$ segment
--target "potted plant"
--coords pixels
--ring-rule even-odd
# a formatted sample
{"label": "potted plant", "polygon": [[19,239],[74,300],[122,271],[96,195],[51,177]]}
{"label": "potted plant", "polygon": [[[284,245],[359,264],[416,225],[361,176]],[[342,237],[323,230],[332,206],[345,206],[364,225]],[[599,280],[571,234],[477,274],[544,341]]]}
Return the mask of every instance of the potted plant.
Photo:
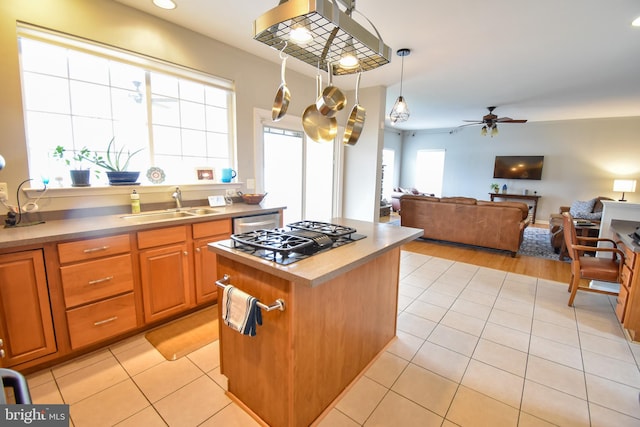
{"label": "potted plant", "polygon": [[140,171],[127,171],[131,159],[133,156],[143,150],[142,148],[133,152],[126,151],[124,146],[118,151],[114,144],[115,138],[112,138],[108,145],[106,152],[106,157],[94,152],[91,156],[86,156],[85,159],[106,170],[110,185],[123,185],[135,183],[139,177]]}
{"label": "potted plant", "polygon": [[493,192],[497,194],[499,191],[499,185],[496,183],[492,183],[490,186],[490,187],[493,191]]}
{"label": "potted plant", "polygon": [[[90,169],[86,168],[83,168],[83,161],[88,159],[90,152],[87,147],[83,147],[81,150],[72,155],[72,160],[74,161],[74,165],[72,169],[70,169],[70,175],[73,187],[83,187],[90,186]],[[71,167],[71,160],[65,157],[66,150],[62,145],[57,145],[52,154],[53,157],[64,161],[66,165]],[[99,177],[99,171],[94,171],[96,177]]]}

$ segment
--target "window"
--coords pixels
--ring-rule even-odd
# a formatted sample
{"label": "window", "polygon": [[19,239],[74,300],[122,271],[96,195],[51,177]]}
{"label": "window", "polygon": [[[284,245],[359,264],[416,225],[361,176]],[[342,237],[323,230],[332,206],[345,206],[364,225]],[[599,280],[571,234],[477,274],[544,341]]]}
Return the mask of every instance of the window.
{"label": "window", "polygon": [[[78,151],[84,147],[103,155],[112,137],[116,150],[132,151],[144,149],[132,158],[129,170],[146,171],[151,165],[163,169],[169,183],[185,183],[197,181],[196,168],[207,167],[217,169],[234,166],[233,91],[230,82],[183,68],[82,41],[21,27],[19,33],[20,59],[30,175],[34,180],[47,176],[66,184],[68,179],[68,167],[50,156],[56,146],[61,145],[68,151]],[[106,183],[106,177],[102,174],[99,182]]]}
{"label": "window", "polygon": [[439,198],[442,193],[445,154],[445,150],[418,150],[416,164],[416,188],[420,191],[434,194]]}

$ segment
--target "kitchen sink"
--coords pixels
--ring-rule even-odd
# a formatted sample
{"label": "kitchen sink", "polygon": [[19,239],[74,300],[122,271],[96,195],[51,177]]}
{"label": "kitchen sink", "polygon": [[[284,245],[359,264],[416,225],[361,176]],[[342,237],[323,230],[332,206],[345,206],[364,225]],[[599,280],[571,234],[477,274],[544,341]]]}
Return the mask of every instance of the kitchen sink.
{"label": "kitchen sink", "polygon": [[184,211],[162,211],[160,212],[153,212],[136,214],[123,216],[122,218],[128,221],[136,223],[145,223],[163,220],[172,219],[184,218],[189,217],[193,217],[195,214]]}
{"label": "kitchen sink", "polygon": [[185,211],[191,214],[198,215],[207,215],[217,213],[218,211],[214,209],[206,208],[192,208]]}

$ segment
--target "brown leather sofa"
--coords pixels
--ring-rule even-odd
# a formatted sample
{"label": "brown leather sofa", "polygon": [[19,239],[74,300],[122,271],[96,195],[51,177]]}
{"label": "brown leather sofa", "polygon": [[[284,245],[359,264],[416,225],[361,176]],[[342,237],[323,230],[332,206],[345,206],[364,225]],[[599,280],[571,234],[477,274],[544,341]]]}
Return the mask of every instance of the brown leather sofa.
{"label": "brown leather sofa", "polygon": [[401,208],[400,212],[401,220],[401,225],[423,229],[423,238],[466,244],[508,251],[515,256],[523,240],[524,229],[529,225],[528,215],[529,209],[526,203],[505,201],[501,202],[480,201],[474,198],[462,197],[445,197],[441,198],[420,196],[404,195],[400,200]]}
{"label": "brown leather sofa", "polygon": [[431,193],[423,193],[414,188],[410,189],[405,189],[398,187],[393,189],[391,196],[391,200],[392,208],[394,212],[400,212],[400,198],[406,195],[431,196],[435,195]]}

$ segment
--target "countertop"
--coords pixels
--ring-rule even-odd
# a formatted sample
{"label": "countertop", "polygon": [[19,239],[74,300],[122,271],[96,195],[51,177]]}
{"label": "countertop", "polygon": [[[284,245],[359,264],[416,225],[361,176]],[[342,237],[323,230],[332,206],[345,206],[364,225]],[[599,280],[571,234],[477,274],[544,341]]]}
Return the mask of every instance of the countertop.
{"label": "countertop", "polygon": [[634,221],[623,220],[619,220],[613,219],[611,222],[610,229],[619,236],[622,241],[627,247],[631,249],[636,253],[640,253],[640,246],[629,236],[640,226],[640,222]]}
{"label": "countertop", "polygon": [[330,222],[355,228],[358,234],[366,235],[364,239],[321,253],[288,265],[281,265],[274,262],[262,259],[232,248],[230,240],[209,243],[209,249],[217,254],[284,279],[309,286],[316,286],[372,260],[376,257],[389,250],[422,236],[423,230],[415,228],[405,227],[383,223],[375,223],[342,218],[333,218]]}
{"label": "countertop", "polygon": [[253,205],[242,203],[233,204],[219,207],[213,207],[217,212],[212,214],[202,215],[196,215],[188,217],[168,219],[141,224],[131,222],[124,218],[130,214],[120,214],[47,221],[40,224],[7,228],[0,228],[0,249],[30,245],[72,239],[97,237],[117,233],[149,229],[180,224],[186,224],[274,212],[285,209],[285,206]]}

